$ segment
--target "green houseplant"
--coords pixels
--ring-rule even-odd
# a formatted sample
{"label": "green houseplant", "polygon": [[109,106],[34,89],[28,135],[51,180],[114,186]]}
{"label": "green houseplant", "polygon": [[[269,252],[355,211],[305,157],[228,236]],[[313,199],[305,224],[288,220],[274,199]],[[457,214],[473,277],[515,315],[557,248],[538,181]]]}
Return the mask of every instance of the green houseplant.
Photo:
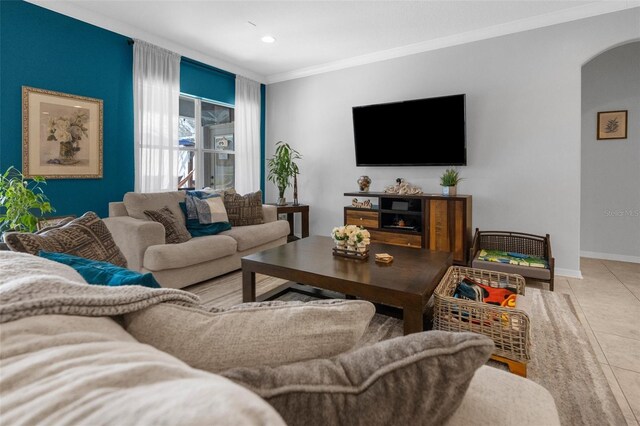
{"label": "green houseplant", "polygon": [[300,173],[299,169],[294,160],[301,159],[301,155],[287,143],[280,141],[276,143],[276,149],[273,157],[269,159],[267,164],[269,169],[267,179],[277,186],[279,194],[277,204],[282,205],[286,204],[285,193],[286,188],[291,185],[290,179]]}
{"label": "green houseplant", "polygon": [[[44,214],[55,211],[43,191],[42,186],[46,184],[45,179],[40,176],[36,176],[31,179],[26,179],[22,173],[11,165],[0,177],[0,234],[10,230],[20,231],[33,232],[37,229],[38,218]],[[40,211],[37,216],[35,211]]]}
{"label": "green houseplant", "polygon": [[457,184],[462,180],[463,180],[460,176],[458,171],[452,168],[447,168],[440,178],[440,184],[442,187],[442,195],[456,195],[457,191]]}

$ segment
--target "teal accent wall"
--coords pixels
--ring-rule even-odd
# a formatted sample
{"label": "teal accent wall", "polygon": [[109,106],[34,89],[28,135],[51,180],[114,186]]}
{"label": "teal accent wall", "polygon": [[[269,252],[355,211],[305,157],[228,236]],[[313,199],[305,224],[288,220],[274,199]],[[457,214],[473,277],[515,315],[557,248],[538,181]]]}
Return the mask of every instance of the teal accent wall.
{"label": "teal accent wall", "polygon": [[134,180],[132,60],[132,48],[127,43],[126,37],[22,1],[0,1],[0,121],[0,172],[12,165],[22,170],[22,135],[21,86],[27,86],[102,99],[104,103],[103,179],[49,179],[45,191],[57,211],[53,215],[80,214],[90,210],[102,217],[108,216],[108,201],[121,200],[124,193],[133,190]]}
{"label": "teal accent wall", "polygon": [[[104,101],[103,179],[48,179],[45,192],[56,209],[55,215],[81,214],[92,210],[102,217],[107,217],[109,201],[121,201],[124,194],[134,189],[134,173],[132,47],[127,42],[129,38],[23,1],[0,0],[0,173],[12,165],[22,170],[22,115],[21,87],[28,86],[101,99]],[[181,92],[235,106],[235,75],[184,57],[181,63]],[[265,86],[262,84],[261,151],[261,187],[264,193],[265,117]]]}
{"label": "teal accent wall", "polygon": [[180,91],[183,93],[232,105],[235,105],[235,74],[230,73],[189,59],[183,58],[180,67]]}

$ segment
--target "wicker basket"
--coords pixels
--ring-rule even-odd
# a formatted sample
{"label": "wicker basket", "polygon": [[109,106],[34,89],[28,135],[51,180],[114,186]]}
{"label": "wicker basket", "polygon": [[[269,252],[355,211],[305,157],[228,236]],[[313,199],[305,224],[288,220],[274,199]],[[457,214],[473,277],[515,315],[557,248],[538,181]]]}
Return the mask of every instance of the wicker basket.
{"label": "wicker basket", "polygon": [[434,312],[433,329],[438,330],[458,332],[469,331],[485,335],[491,338],[495,344],[494,355],[496,359],[503,358],[522,364],[526,375],[526,364],[530,359],[530,319],[525,312],[516,308],[507,308],[470,300],[461,299],[453,297],[456,287],[465,276],[477,282],[494,287],[499,283],[506,283],[508,287],[513,287],[518,294],[524,295],[525,281],[523,276],[479,269],[451,266],[440,282],[434,293]]}

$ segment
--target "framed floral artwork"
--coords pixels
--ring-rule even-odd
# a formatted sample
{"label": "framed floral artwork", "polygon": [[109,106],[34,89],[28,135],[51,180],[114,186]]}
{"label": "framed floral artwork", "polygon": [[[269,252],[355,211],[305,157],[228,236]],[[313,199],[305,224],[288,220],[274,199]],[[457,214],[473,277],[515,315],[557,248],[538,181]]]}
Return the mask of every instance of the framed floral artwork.
{"label": "framed floral artwork", "polygon": [[23,173],[26,177],[41,176],[51,179],[80,178],[103,178],[103,100],[23,86],[22,91],[23,125]]}
{"label": "framed floral artwork", "polygon": [[597,121],[597,140],[618,139],[627,139],[627,110],[621,110],[619,111],[610,111],[598,112]]}

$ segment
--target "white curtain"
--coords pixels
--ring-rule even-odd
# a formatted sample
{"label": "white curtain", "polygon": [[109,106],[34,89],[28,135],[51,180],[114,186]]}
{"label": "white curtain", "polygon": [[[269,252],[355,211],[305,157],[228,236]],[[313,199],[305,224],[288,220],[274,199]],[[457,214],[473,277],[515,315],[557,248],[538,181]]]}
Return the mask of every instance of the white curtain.
{"label": "white curtain", "polygon": [[235,188],[238,193],[243,194],[257,191],[260,187],[260,132],[261,102],[260,83],[237,75],[236,80],[235,125]]}
{"label": "white curtain", "polygon": [[178,135],[180,76],[180,55],[139,40],[135,40],[133,62],[134,94],[135,192],[159,192],[177,190],[178,180]]}

